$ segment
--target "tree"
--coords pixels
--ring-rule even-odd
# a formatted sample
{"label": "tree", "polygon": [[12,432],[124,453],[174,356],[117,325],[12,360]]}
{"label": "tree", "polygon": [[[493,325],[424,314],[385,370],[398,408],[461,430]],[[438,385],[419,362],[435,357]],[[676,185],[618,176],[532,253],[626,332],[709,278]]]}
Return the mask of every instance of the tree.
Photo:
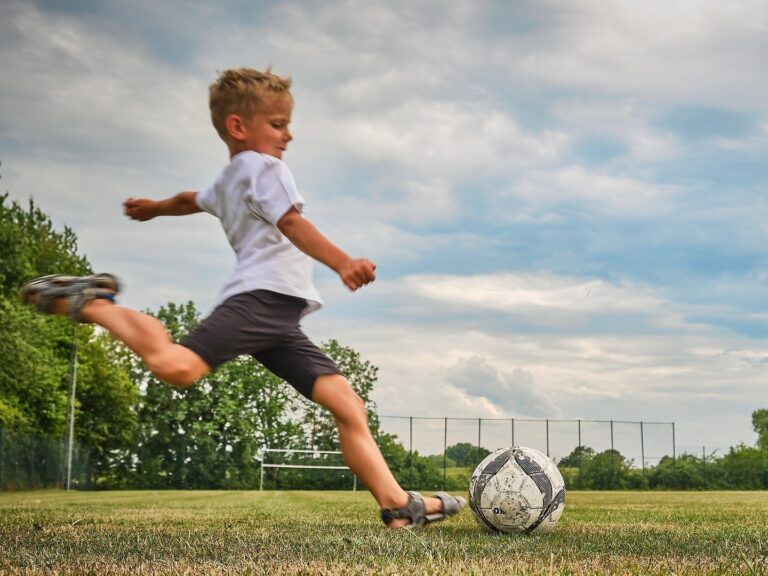
{"label": "tree", "polygon": [[93,272],[85,257],[78,254],[77,247],[77,239],[73,231],[66,226],[62,233],[56,230],[50,218],[30,198],[27,209],[22,208],[17,202],[8,203],[8,194],[0,195],[0,293],[7,298],[16,300],[18,292],[25,283],[35,277],[53,272],[80,275]]}
{"label": "tree", "polygon": [[[343,346],[335,340],[331,340],[322,346],[327,355],[334,361],[363,402],[368,412],[369,424],[374,435],[378,432],[379,425],[375,410],[375,405],[369,396],[377,379],[378,368],[367,361],[362,360],[360,354],[351,348]],[[303,423],[306,430],[308,446],[318,450],[337,450],[339,445],[337,428],[331,414],[323,407],[306,400],[303,403]]]}
{"label": "tree", "polygon": [[116,454],[132,445],[137,427],[135,407],[138,400],[138,389],[130,379],[127,371],[120,367],[118,354],[112,337],[105,333],[78,329],[78,359],[76,409],[76,439],[91,452],[95,466],[93,472],[96,477],[107,474]]}
{"label": "tree", "polygon": [[595,454],[594,449],[581,445],[574,448],[572,452],[558,462],[558,467],[581,468],[585,463],[593,458]]}
{"label": "tree", "polygon": [[701,489],[713,488],[716,482],[713,472],[706,469],[707,465],[702,459],[690,454],[684,454],[674,459],[669,456],[664,456],[655,467],[651,468],[648,473],[648,483],[651,488],[672,490]]}
{"label": "tree", "polygon": [[16,202],[8,203],[8,194],[0,196],[0,348],[3,360],[0,370],[0,426],[30,433],[49,435],[63,435],[65,424],[67,396],[66,377],[68,373],[73,331],[69,322],[60,318],[45,318],[19,304],[19,291],[26,282],[35,277],[55,271],[72,274],[90,273],[90,268],[86,260],[77,254],[77,243],[73,232],[67,228],[61,233],[55,230],[51,220],[30,200],[26,210]]}
{"label": "tree", "polygon": [[433,456],[421,456],[417,451],[409,452],[398,439],[396,435],[385,433],[380,433],[377,438],[377,443],[392,473],[400,485],[407,489],[438,490],[442,488],[443,475],[442,470],[442,460],[438,460]]}
{"label": "tree", "polygon": [[30,434],[61,436],[65,430],[67,398],[66,377],[68,373],[72,336],[65,331],[66,326],[61,323],[52,322],[8,299],[0,296],[0,354],[3,360],[0,364],[0,427]]}
{"label": "tree", "polygon": [[557,464],[566,484],[570,488],[575,487],[580,489],[584,487],[584,469],[595,456],[595,452],[592,448],[580,445],[574,448],[570,454],[560,460]]}
{"label": "tree", "polygon": [[468,467],[473,468],[479,464],[484,458],[490,454],[490,451],[485,448],[477,446],[467,442],[462,442],[447,447],[445,451],[448,458],[455,462],[456,467]]}
{"label": "tree", "polygon": [[765,488],[764,480],[765,468],[764,456],[761,450],[741,444],[735,447],[731,447],[728,452],[718,461],[718,467],[721,468],[725,484],[724,488],[746,490],[761,489]]}
{"label": "tree", "polygon": [[637,472],[633,470],[630,462],[616,450],[609,449],[594,455],[583,468],[583,480],[586,488],[599,490],[640,488],[642,484],[642,478]]}
{"label": "tree", "polygon": [[75,437],[95,454],[98,468],[106,466],[108,452],[127,445],[134,416],[132,412],[134,392],[125,374],[115,367],[109,355],[107,342],[99,337],[93,327],[81,326],[76,329],[68,319],[40,315],[19,302],[19,291],[25,283],[35,277],[52,273],[79,275],[91,273],[91,267],[86,258],[78,253],[76,237],[72,229],[56,230],[50,218],[30,199],[26,209],[16,202],[9,202],[7,194],[0,196],[0,352],[3,361],[0,365],[0,426],[24,433],[63,437],[66,430],[66,416],[71,356],[76,333],[79,347],[78,376],[80,393],[77,398]]}
{"label": "tree", "polygon": [[[116,484],[123,476],[129,486],[161,488],[251,488],[258,484],[260,451],[267,446],[296,447],[302,445],[303,428],[293,417],[298,405],[297,394],[252,358],[242,357],[229,362],[191,387],[182,389],[173,388],[154,377],[135,356],[124,350],[123,363],[142,392],[138,406],[139,424],[133,453],[123,454],[111,482]],[[183,305],[170,303],[155,314],[165,325],[173,340],[179,340],[199,323],[199,313],[191,301]]]}
{"label": "tree", "polygon": [[752,414],[752,422],[754,431],[758,434],[757,446],[762,448],[764,450],[768,449],[768,409],[765,408],[756,410]]}

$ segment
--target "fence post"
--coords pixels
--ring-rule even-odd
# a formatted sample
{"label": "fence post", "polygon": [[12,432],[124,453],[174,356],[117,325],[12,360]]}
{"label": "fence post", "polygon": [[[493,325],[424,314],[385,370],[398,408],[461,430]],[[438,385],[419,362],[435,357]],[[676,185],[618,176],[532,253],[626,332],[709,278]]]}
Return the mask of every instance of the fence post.
{"label": "fence post", "polygon": [[71,381],[70,386],[69,409],[68,441],[67,454],[67,465],[66,490],[70,490],[71,486],[72,468],[72,457],[74,437],[75,400],[77,377],[77,326],[73,323],[73,337],[70,369]]}
{"label": "fence post", "polygon": [[610,422],[611,454],[611,488],[615,487],[615,460],[614,437],[614,422],[612,419]]}
{"label": "fence post", "polygon": [[646,481],[645,456],[644,458],[644,424],[641,420],[640,425],[641,452],[642,470],[643,487],[645,487]]}
{"label": "fence post", "polygon": [[259,490],[261,491],[263,490],[264,470],[264,461],[266,454],[266,450],[269,446],[267,444],[264,449],[262,449],[260,461],[260,481]]}
{"label": "fence post", "polygon": [[446,416],[444,419],[444,437],[443,460],[443,473],[442,490],[445,490],[446,482],[447,455],[447,439],[448,419]]}
{"label": "fence post", "polygon": [[35,464],[37,449],[37,436],[31,434],[30,439],[30,443],[25,454],[27,461],[27,472],[28,476],[27,487],[31,489],[35,487]]}
{"label": "fence post", "polygon": [[582,468],[582,451],[581,424],[580,418],[577,422],[578,438],[578,460],[579,468],[578,483],[578,487],[581,488],[582,486],[583,466]]}
{"label": "fence post", "polygon": [[480,459],[479,460],[480,455],[481,445],[481,425],[482,419],[478,417],[478,434],[477,447],[476,460],[477,460],[473,466],[473,468],[479,463]]}
{"label": "fence post", "polygon": [[413,418],[412,415],[409,419],[409,487],[413,489]]}
{"label": "fence post", "polygon": [[5,475],[5,429],[0,428],[0,490],[6,488]]}
{"label": "fence post", "polygon": [[676,449],[675,428],[675,423],[673,422],[671,423],[672,427],[672,441],[673,469],[676,470]]}

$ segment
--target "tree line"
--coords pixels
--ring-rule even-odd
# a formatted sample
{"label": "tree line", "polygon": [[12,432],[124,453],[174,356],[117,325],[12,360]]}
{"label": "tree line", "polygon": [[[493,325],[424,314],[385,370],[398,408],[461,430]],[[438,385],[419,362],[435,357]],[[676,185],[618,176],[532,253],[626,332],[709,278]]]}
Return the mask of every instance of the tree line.
{"label": "tree line", "polygon": [[[99,329],[86,325],[75,326],[65,318],[40,315],[19,302],[19,289],[32,278],[54,272],[81,276],[94,272],[86,257],[78,253],[76,234],[68,227],[60,230],[31,198],[24,206],[7,195],[0,195],[0,425],[5,438],[65,436],[73,351],[77,350],[77,380],[75,440],[91,458],[89,485],[107,488],[251,488],[259,484],[261,470],[259,456],[264,446],[327,451],[338,450],[338,434],[331,415],[294,391],[253,359],[245,356],[228,363],[189,389],[176,389],[157,380],[126,348]],[[332,340],[323,344],[323,348],[338,365],[367,407],[371,429],[394,464],[407,461],[395,438],[380,429],[371,395],[379,370],[350,348]],[[200,321],[200,313],[192,302],[170,303],[151,313],[163,321],[172,337],[177,341]],[[296,471],[271,476],[267,482],[290,487],[315,474]],[[0,444],[0,458],[6,452]]]}
{"label": "tree line", "polygon": [[[353,480],[347,471],[269,468],[262,477],[261,456],[263,447],[321,451],[338,451],[337,430],[330,414],[305,399],[251,358],[240,358],[225,365],[193,387],[177,390],[157,380],[127,349],[100,330],[88,325],[74,326],[68,319],[39,315],[19,302],[19,289],[32,278],[53,272],[78,275],[93,273],[87,258],[78,252],[76,234],[67,227],[58,231],[48,216],[31,199],[24,205],[10,200],[7,193],[0,196],[0,427],[17,435],[63,437],[66,433],[67,398],[71,377],[73,349],[77,350],[76,442],[91,456],[90,485],[102,488],[254,488],[264,481],[267,488],[349,488]],[[558,464],[569,486],[590,489],[623,488],[764,488],[767,482],[765,457],[768,450],[768,408],[754,412],[752,421],[759,438],[756,447],[738,446],[719,458],[701,460],[691,455],[664,459],[643,474],[616,450],[596,454],[588,447],[578,447]],[[379,370],[355,351],[332,339],[322,345],[343,371],[368,408],[371,428],[394,474],[404,486],[425,489],[465,490],[473,468],[489,451],[464,442],[448,447],[444,455],[425,455],[408,451],[397,437],[381,430],[371,395]],[[170,303],[153,312],[167,327],[172,337],[178,340],[198,323],[201,315],[193,303]],[[340,458],[330,455],[319,463],[317,454],[266,453],[272,463],[342,464]]]}

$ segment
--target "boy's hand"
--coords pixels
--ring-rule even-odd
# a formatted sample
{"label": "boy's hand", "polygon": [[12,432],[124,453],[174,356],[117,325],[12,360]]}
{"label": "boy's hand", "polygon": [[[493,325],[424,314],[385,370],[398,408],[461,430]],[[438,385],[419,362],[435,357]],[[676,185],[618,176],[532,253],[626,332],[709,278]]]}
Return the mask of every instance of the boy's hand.
{"label": "boy's hand", "polygon": [[157,202],[150,199],[141,199],[129,198],[123,203],[125,215],[134,220],[142,221],[146,221],[151,219],[158,215],[156,208]]}
{"label": "boy's hand", "polygon": [[376,267],[374,263],[366,259],[349,259],[340,267],[338,272],[343,282],[350,290],[354,291],[367,284],[375,280],[375,271]]}

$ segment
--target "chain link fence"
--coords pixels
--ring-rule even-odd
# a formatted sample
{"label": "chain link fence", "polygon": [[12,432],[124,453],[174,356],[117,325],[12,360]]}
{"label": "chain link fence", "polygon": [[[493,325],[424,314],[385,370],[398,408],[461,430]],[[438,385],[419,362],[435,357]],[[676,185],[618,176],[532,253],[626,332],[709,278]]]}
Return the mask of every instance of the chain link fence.
{"label": "chain link fence", "polygon": [[[65,487],[67,479],[68,447],[65,438],[59,438],[22,434],[0,428],[0,491],[11,491],[58,487]],[[78,489],[92,489],[94,484],[94,461],[90,452],[75,442],[72,453],[71,487]]]}
{"label": "chain link fence", "polygon": [[[473,467],[484,453],[511,446],[528,446],[546,454],[556,462],[579,451],[578,447],[590,449],[596,454],[610,451],[611,457],[620,455],[645,478],[647,468],[654,466],[666,456],[676,459],[675,428],[674,422],[634,422],[611,420],[556,420],[465,418],[438,418],[379,415],[381,433],[394,434],[408,452],[411,462],[413,454],[430,457],[442,468],[443,488],[452,488],[451,475],[460,474],[459,481],[463,483],[468,474],[466,470],[458,472],[449,461],[446,451],[458,444],[469,444],[475,447],[477,456],[468,466]],[[580,457],[577,462],[578,473],[574,480],[578,486],[582,476],[582,463]],[[418,480],[415,473],[402,479],[406,485]]]}
{"label": "chain link fence", "polygon": [[[638,487],[653,487],[655,467],[666,458],[666,466],[672,465],[682,488],[726,488],[734,486],[768,489],[768,447],[741,452],[742,460],[725,466],[721,464],[732,449],[703,446],[680,446],[676,444],[674,422],[460,418],[437,418],[379,415],[379,441],[385,434],[394,439],[380,444],[384,455],[402,485],[409,489],[464,489],[474,467],[484,455],[496,449],[519,445],[538,449],[559,464],[566,457],[569,463],[560,467],[569,486],[576,488],[590,488],[582,481],[590,456],[605,454],[609,473],[622,466],[629,466],[635,479],[642,480]],[[44,488],[66,488],[68,475],[68,447],[66,439],[31,435],[0,429],[0,492]],[[253,485],[242,487],[256,489],[260,484],[271,489],[354,489],[357,483],[338,453],[330,453],[320,461],[316,452],[297,454],[273,454],[269,463],[281,465],[253,477]],[[89,450],[75,443],[72,449],[70,487],[83,490],[95,488],[95,459]],[[460,464],[451,460],[456,445],[464,445],[466,458]],[[602,488],[619,488],[612,475]],[[582,460],[581,453],[589,449],[589,455]],[[317,465],[332,466],[334,470],[326,470]]]}

